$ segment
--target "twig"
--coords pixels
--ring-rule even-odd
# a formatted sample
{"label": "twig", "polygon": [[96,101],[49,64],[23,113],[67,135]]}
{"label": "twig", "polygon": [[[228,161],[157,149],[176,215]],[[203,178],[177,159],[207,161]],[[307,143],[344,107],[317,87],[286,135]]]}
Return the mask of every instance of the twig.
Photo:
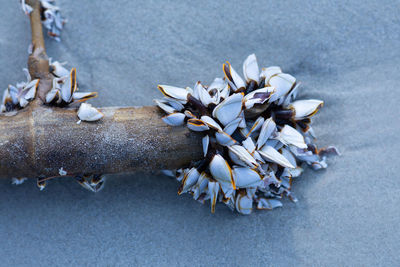
{"label": "twig", "polygon": [[27,3],[34,9],[30,14],[31,34],[32,38],[33,50],[32,54],[28,57],[28,69],[32,78],[36,79],[40,78],[39,89],[37,93],[37,97],[35,102],[41,103],[45,101],[45,97],[47,92],[51,89],[52,83],[52,76],[49,70],[49,61],[45,49],[45,45],[41,21],[40,6],[40,0],[28,0]]}

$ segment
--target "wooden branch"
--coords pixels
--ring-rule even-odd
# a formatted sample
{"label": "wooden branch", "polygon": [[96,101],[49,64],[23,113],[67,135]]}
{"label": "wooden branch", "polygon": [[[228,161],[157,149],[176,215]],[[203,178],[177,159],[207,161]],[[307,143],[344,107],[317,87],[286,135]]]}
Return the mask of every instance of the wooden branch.
{"label": "wooden branch", "polygon": [[34,10],[30,13],[31,31],[33,49],[31,54],[28,59],[28,69],[33,80],[34,79],[40,79],[39,88],[37,93],[37,97],[34,102],[40,104],[45,102],[45,97],[48,91],[51,90],[52,82],[53,77],[49,71],[49,61],[45,49],[45,45],[41,21],[40,6],[40,0],[27,0],[26,3],[30,5]]}
{"label": "wooden branch", "polygon": [[43,106],[29,106],[26,110],[22,110],[15,116],[0,116],[0,129],[2,129],[0,136],[0,177],[19,177],[58,176],[60,167],[70,174],[85,173],[119,173],[143,170],[171,169],[181,167],[188,164],[193,160],[198,160],[202,158],[201,137],[183,127],[169,127],[161,119],[161,112],[155,107],[104,108],[100,109],[105,115],[103,119],[97,122],[84,122],[77,124],[78,118],[74,109],[50,108]]}

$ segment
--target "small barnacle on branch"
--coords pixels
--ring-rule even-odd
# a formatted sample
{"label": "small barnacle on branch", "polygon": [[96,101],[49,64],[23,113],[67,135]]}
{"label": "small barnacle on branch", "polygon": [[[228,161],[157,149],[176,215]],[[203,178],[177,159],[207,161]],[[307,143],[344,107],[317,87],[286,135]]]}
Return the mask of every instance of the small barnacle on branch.
{"label": "small barnacle on branch", "polygon": [[216,78],[209,87],[197,82],[193,88],[181,88],[165,85],[157,86],[165,97],[154,101],[167,115],[161,119],[170,126],[186,125],[190,130],[204,133],[202,141],[204,159],[176,172],[171,171],[165,172],[171,176],[176,176],[181,183],[178,193],[190,192],[194,199],[203,203],[209,199],[211,203],[211,211],[215,212],[215,205],[217,201],[225,203],[231,210],[235,209],[242,214],[250,214],[254,206],[258,209],[271,209],[282,206],[280,200],[284,195],[293,201],[297,201],[291,191],[292,180],[303,172],[302,162],[315,169],[326,168],[326,154],[339,154],[334,147],[318,150],[313,142],[315,136],[310,125],[312,116],[323,106],[323,100],[296,100],[299,88],[299,84],[293,76],[282,72],[281,68],[273,66],[259,70],[256,57],[253,53],[244,61],[243,68],[244,80],[229,63],[223,64],[224,79]]}

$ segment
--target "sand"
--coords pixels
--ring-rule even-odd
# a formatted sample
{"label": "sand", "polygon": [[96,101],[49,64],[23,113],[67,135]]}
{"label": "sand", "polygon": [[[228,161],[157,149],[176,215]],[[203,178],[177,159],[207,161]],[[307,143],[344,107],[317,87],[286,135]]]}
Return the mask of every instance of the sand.
{"label": "sand", "polygon": [[[104,190],[97,194],[89,193],[70,180],[52,181],[43,193],[36,188],[33,179],[16,188],[7,180],[0,180],[0,265],[196,265],[224,265],[281,266],[296,265],[351,266],[394,265],[399,263],[400,186],[398,173],[400,144],[398,133],[400,126],[399,99],[400,61],[400,3],[391,1],[264,1],[197,1],[115,1],[59,1],[63,14],[69,19],[60,44],[46,39],[48,55],[77,68],[81,91],[97,90],[100,96],[90,103],[99,106],[151,105],[153,99],[161,94],[155,89],[158,83],[192,87],[197,80],[209,83],[215,77],[222,76],[222,63],[228,59],[238,70],[248,54],[256,53],[261,66],[280,65],[285,72],[293,74],[304,85],[300,97],[323,99],[326,105],[313,120],[319,145],[336,145],[344,155],[328,159],[329,169],[319,171],[307,170],[294,185],[294,192],[299,199],[297,204],[286,201],[283,208],[268,212],[256,212],[249,217],[230,212],[224,205],[218,205],[215,214],[210,214],[209,206],[199,204],[187,196],[177,196],[178,185],[174,180],[155,174],[122,175],[110,177]],[[2,2],[0,32],[0,84],[3,88],[24,78],[21,68],[26,66],[27,48],[30,40],[28,20],[20,10],[17,1]]]}

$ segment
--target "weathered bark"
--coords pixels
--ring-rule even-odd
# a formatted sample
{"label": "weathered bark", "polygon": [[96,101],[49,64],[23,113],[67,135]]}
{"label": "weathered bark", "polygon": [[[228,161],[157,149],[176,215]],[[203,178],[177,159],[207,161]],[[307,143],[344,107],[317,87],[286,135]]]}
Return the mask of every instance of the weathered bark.
{"label": "weathered bark", "polygon": [[85,173],[111,173],[130,172],[140,170],[171,169],[189,164],[191,160],[201,159],[202,155],[200,137],[183,127],[169,127],[161,119],[161,112],[155,107],[104,108],[100,109],[105,115],[103,119],[97,122],[84,122],[77,124],[78,118],[74,109],[50,108],[43,106],[33,106],[20,111],[18,115],[9,117],[0,116],[0,129],[2,129],[0,136],[0,177],[36,177],[40,175],[49,176],[57,176],[61,167],[70,174]]}

